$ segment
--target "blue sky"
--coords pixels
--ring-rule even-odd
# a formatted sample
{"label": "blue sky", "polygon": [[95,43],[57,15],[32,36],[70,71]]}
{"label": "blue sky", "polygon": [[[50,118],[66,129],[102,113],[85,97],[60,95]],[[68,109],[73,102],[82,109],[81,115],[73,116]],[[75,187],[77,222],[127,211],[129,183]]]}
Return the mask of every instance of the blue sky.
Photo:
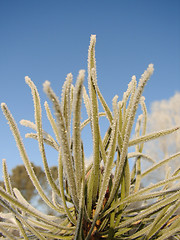
{"label": "blue sky", "polygon": [[[18,125],[23,138],[28,130],[18,124],[21,119],[28,119],[33,121],[33,104],[29,87],[25,83],[24,78],[27,74],[36,84],[40,94],[42,103],[47,99],[42,90],[42,85],[45,80],[50,80],[53,88],[60,96],[62,86],[67,74],[71,71],[75,80],[80,69],[87,69],[87,58],[90,35],[97,34],[96,54],[98,85],[109,105],[115,93],[121,98],[126,89],[132,75],[140,76],[150,63],[154,64],[155,71],[144,91],[147,106],[149,111],[151,102],[172,97],[176,91],[180,91],[180,0],[155,0],[149,1],[143,0],[110,0],[73,1],[49,0],[30,0],[1,0],[0,5],[0,102],[6,102]],[[22,162],[14,140],[2,112],[0,112],[0,159],[6,158],[9,170]],[[36,145],[32,139],[23,139],[31,160],[37,165],[41,164],[41,159]],[[49,151],[49,165],[56,165],[56,153]],[[49,126],[44,116],[44,128],[49,130]],[[91,154],[87,147],[87,155]],[[89,139],[86,135],[85,141]],[[0,169],[0,179],[2,174]],[[85,83],[87,86],[87,77]]]}

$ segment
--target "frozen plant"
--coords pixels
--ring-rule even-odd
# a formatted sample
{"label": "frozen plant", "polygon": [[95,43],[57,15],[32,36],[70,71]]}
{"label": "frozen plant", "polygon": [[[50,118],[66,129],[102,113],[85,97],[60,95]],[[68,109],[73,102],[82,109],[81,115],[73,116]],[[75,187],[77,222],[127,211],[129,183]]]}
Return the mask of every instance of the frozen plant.
{"label": "frozen plant", "polygon": [[[146,134],[147,113],[144,96],[142,97],[143,90],[154,69],[151,63],[138,82],[134,75],[121,101],[115,96],[112,101],[112,112],[102,95],[97,84],[95,53],[96,36],[92,34],[88,54],[88,84],[89,92],[87,92],[83,84],[85,76],[85,70],[80,70],[75,86],[72,83],[72,74],[68,74],[62,90],[61,102],[50,86],[50,82],[46,81],[43,86],[45,92],[51,101],[54,109],[54,117],[47,102],[44,104],[47,116],[54,132],[55,138],[43,130],[40,98],[36,87],[29,77],[24,78],[31,89],[34,105],[34,123],[23,119],[20,123],[33,129],[36,133],[30,133],[26,136],[37,140],[41,154],[47,180],[52,190],[52,196],[47,196],[43,190],[29,160],[17,126],[5,102],[0,105],[9,124],[26,169],[31,180],[43,201],[58,214],[48,215],[32,207],[22,196],[18,189],[12,189],[5,159],[3,160],[4,188],[0,188],[0,203],[7,209],[8,213],[0,213],[0,217],[4,220],[0,222],[0,230],[3,239],[38,239],[42,240],[59,239],[75,240],[112,239],[154,239],[158,240],[171,239],[180,239],[180,219],[178,213],[180,205],[180,169],[178,169],[162,181],[144,188],[140,188],[144,176],[171,160],[180,156],[179,152],[157,163],[151,157],[144,154],[143,149],[144,143],[179,130],[178,126],[173,128]],[[84,144],[81,139],[81,131],[87,124],[91,125],[93,148],[93,162],[85,168]],[[47,160],[44,144],[48,144],[58,151],[58,181],[54,182]],[[100,132],[99,117],[106,116],[110,125],[103,137]],[[143,112],[137,120],[134,139],[130,138],[135,121],[135,117],[139,104]],[[88,117],[87,121],[81,122],[81,111],[82,99],[84,99]],[[152,166],[144,172],[141,172],[141,160],[147,160],[152,162]],[[129,164],[130,159],[135,158],[133,170],[130,171]],[[98,101],[103,105],[104,113],[99,112]],[[129,152],[128,148],[135,145],[135,152]],[[73,130],[71,134],[71,125]]]}

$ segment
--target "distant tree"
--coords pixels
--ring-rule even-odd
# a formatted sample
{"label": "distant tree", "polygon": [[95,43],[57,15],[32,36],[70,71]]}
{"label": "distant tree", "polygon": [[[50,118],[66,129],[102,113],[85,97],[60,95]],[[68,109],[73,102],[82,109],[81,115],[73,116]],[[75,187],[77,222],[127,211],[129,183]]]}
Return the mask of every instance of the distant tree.
{"label": "distant tree", "polygon": [[[180,126],[180,92],[176,92],[175,95],[168,100],[157,101],[152,103],[151,107],[151,111],[148,115],[147,131],[152,132],[157,130],[170,128],[176,126]],[[154,141],[147,143],[145,147],[145,151],[147,154],[150,153],[150,155],[154,157],[154,158],[158,163],[158,161],[167,157],[175,153],[180,151],[180,132],[178,131],[174,133],[166,136],[161,137]],[[167,173],[171,171],[172,172],[177,168],[178,164],[180,168],[180,158],[176,158],[165,167],[158,169],[157,174],[152,176],[155,179],[159,179],[157,180],[164,178]],[[143,167],[147,167],[147,163],[146,165]]]}
{"label": "distant tree", "polygon": [[[12,172],[10,176],[10,177],[12,185],[13,188],[17,188],[21,193],[26,200],[36,207],[38,207],[38,205],[43,204],[43,202],[39,197],[36,190],[29,177],[24,166],[25,165],[19,165],[12,169]],[[37,166],[32,163],[33,168],[37,177],[40,182],[40,183],[43,188],[47,193],[49,195],[51,194],[48,182],[47,182],[44,171],[43,170],[40,166]],[[53,178],[56,180],[58,176],[58,170],[56,166],[54,166],[50,168]],[[41,210],[43,207],[47,213],[48,209],[47,206],[41,206]],[[4,186],[4,184],[2,180],[0,183],[1,186]],[[3,209],[0,205],[0,211],[3,211]]]}

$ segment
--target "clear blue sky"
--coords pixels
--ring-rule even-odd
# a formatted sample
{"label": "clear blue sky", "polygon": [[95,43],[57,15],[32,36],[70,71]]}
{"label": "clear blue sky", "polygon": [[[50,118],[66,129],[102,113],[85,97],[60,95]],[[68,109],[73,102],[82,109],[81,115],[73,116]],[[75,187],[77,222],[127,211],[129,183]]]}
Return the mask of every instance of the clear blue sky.
{"label": "clear blue sky", "polygon": [[[41,96],[42,104],[47,99],[42,90],[42,85],[45,80],[51,81],[52,86],[58,95],[68,72],[72,72],[75,80],[80,69],[87,69],[87,57],[90,35],[95,33],[97,37],[96,51],[98,84],[107,102],[111,105],[111,100],[116,93],[121,98],[133,74],[139,78],[149,63],[154,63],[155,71],[144,92],[148,109],[150,108],[150,103],[156,100],[167,99],[172,96],[176,91],[180,91],[180,0],[154,0],[150,1],[144,0],[123,0],[95,0],[88,1],[38,0],[0,0],[0,102],[6,102],[18,124],[23,138],[25,133],[29,130],[19,125],[20,119],[28,119],[33,121],[33,108],[32,99],[29,87],[24,83],[24,78],[27,74],[36,84]],[[22,162],[13,138],[2,112],[0,112],[0,159],[6,158],[9,170]],[[32,161],[38,165],[42,163],[36,146],[34,140],[24,139],[25,145]],[[56,165],[56,155],[53,151],[48,154],[50,165]],[[50,127],[44,119],[45,129]],[[0,169],[0,179],[2,174]],[[87,151],[87,155],[91,153]]]}

